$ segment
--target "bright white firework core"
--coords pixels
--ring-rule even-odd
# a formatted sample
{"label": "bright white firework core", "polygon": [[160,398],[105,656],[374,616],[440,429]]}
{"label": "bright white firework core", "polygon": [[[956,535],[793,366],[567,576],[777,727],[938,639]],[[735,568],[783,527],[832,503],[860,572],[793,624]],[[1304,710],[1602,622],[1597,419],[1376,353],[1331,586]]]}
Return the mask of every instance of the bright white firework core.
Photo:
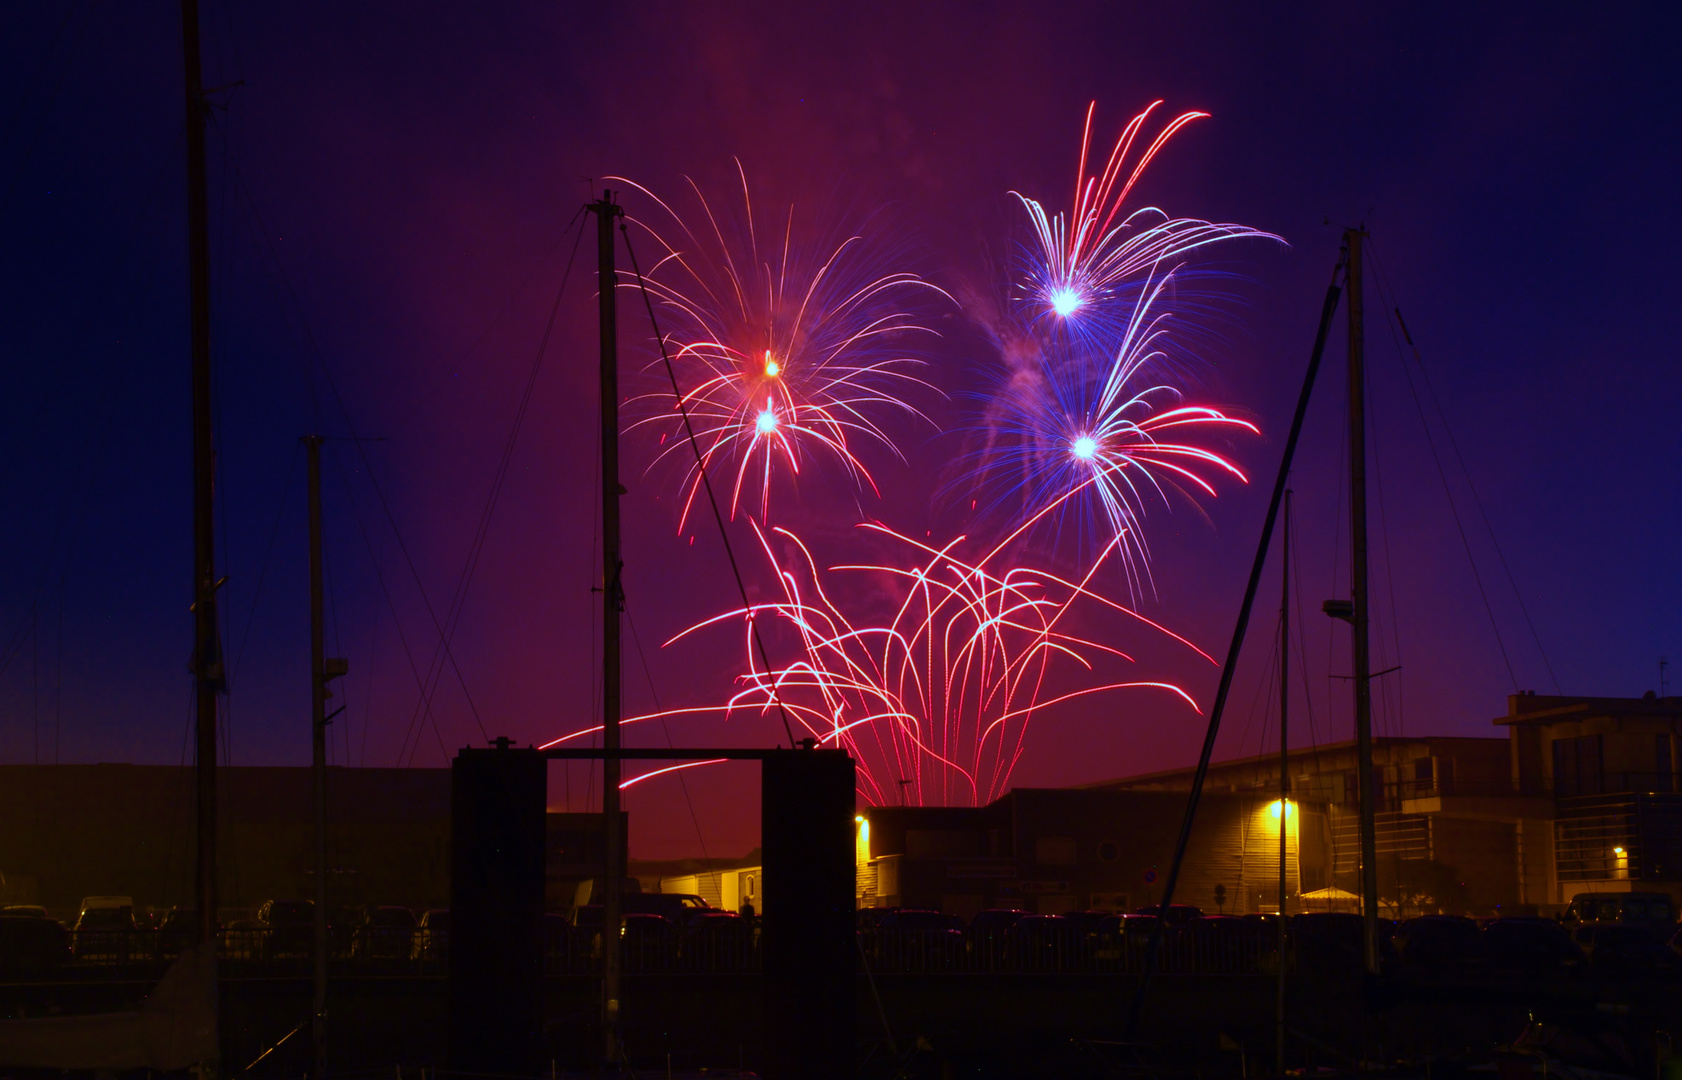
{"label": "bright white firework core", "polygon": [[1072,288],[1064,287],[1056,290],[1051,294],[1050,301],[1053,309],[1058,316],[1066,317],[1070,316],[1083,305],[1083,300],[1079,292]]}
{"label": "bright white firework core", "polygon": [[765,354],[765,375],[770,378],[775,378],[779,376],[780,372],[780,364],[773,358],[769,349]]}
{"label": "bright white firework core", "polygon": [[778,421],[773,410],[768,409],[761,412],[756,419],[756,428],[759,434],[768,435],[775,431]]}
{"label": "bright white firework core", "polygon": [[1098,449],[1097,442],[1092,437],[1083,435],[1073,440],[1071,448],[1073,454],[1078,458],[1084,460],[1090,460],[1094,458]]}

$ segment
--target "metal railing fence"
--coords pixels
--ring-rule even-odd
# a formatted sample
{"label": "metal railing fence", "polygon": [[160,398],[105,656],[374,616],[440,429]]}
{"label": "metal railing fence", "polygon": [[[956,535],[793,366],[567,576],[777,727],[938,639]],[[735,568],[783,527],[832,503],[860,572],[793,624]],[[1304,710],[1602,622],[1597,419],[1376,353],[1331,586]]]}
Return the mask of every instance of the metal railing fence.
{"label": "metal railing fence", "polygon": [[[973,934],[954,930],[931,931],[877,928],[858,930],[860,965],[881,973],[1008,973],[1017,972],[1136,973],[1143,969],[1147,934],[1089,932],[1072,927],[1032,933]],[[137,931],[65,931],[33,950],[12,948],[0,952],[0,980],[59,978],[91,980],[157,978],[191,941],[190,935]],[[710,974],[751,973],[760,971],[760,928],[755,924],[690,931],[679,927],[629,926],[623,938],[623,970],[629,974]],[[442,977],[448,972],[449,938],[446,931],[363,928],[331,936],[329,970],[333,977]],[[1159,971],[1213,974],[1264,973],[1275,969],[1277,953],[1271,929],[1214,932],[1201,929],[1165,934]],[[306,977],[312,968],[309,928],[239,928],[222,931],[219,942],[223,975],[230,978]],[[601,931],[556,922],[544,927],[542,944],[545,976],[587,976],[601,973]]]}

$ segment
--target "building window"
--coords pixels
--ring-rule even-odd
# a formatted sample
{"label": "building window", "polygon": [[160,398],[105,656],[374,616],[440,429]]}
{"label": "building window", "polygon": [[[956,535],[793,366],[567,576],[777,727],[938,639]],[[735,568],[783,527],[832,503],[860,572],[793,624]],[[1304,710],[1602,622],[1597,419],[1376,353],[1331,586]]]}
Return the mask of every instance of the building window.
{"label": "building window", "polygon": [[1036,841],[1036,862],[1041,865],[1051,866],[1074,865],[1077,860],[1077,848],[1075,839],[1071,837],[1038,837]]}
{"label": "building window", "polygon": [[1404,785],[1406,795],[1419,796],[1428,795],[1435,791],[1437,786],[1436,781],[1435,760],[1431,756],[1413,760],[1411,782]]}
{"label": "building window", "polygon": [[911,829],[906,832],[905,851],[907,855],[916,858],[974,858],[978,853],[981,837],[979,833],[971,830],[933,830]]}
{"label": "building window", "polygon": [[1598,794],[1602,792],[1602,738],[1599,734],[1555,740],[1552,745],[1554,772],[1554,790],[1556,795],[1563,796]]}

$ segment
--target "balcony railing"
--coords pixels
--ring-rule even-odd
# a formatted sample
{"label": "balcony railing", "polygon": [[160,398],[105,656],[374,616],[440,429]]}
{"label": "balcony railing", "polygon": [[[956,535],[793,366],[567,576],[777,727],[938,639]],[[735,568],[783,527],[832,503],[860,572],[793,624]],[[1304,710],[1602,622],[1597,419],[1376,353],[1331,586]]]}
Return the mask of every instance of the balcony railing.
{"label": "balcony railing", "polygon": [[1590,777],[1587,783],[1575,785],[1573,789],[1567,790],[1562,786],[1556,786],[1556,794],[1563,798],[1600,795],[1651,793],[1669,793],[1677,790],[1675,776],[1668,772],[1603,772],[1596,777]]}

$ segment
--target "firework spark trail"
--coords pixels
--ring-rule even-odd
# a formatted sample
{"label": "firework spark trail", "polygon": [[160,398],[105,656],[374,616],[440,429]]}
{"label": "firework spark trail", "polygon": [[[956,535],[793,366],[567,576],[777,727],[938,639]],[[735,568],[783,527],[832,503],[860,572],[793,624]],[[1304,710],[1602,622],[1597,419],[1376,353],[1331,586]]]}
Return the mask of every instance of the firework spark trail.
{"label": "firework spark trail", "polygon": [[[728,719],[781,709],[805,735],[849,751],[858,763],[859,795],[872,804],[985,804],[1006,791],[1036,717],[1052,706],[1128,689],[1160,689],[1197,708],[1184,689],[1158,680],[1109,681],[1107,666],[1133,659],[1120,649],[1064,628],[1077,606],[1117,612],[1215,662],[1190,642],[1092,586],[1113,555],[1135,604],[1152,589],[1143,521],[1148,505],[1216,495],[1215,479],[1245,474],[1198,436],[1256,426],[1211,407],[1187,403],[1169,376],[1188,357],[1174,317],[1192,312],[1171,291],[1193,273],[1190,257],[1221,241],[1274,234],[1126,204],[1147,167],[1179,130],[1207,113],[1183,112],[1150,138],[1144,132],[1160,100],[1132,119],[1096,176],[1087,173],[1095,105],[1087,112],[1072,204],[1065,215],[1014,191],[1029,217],[1035,244],[1015,280],[1019,299],[976,321],[994,333],[1007,374],[984,416],[985,443],[958,484],[1011,516],[1004,536],[977,555],[963,555],[967,539],[928,545],[876,524],[862,527],[909,551],[882,563],[820,566],[796,534],[767,524],[773,487],[819,459],[837,465],[859,488],[876,487],[856,447],[875,443],[903,459],[888,432],[891,420],[927,419],[900,394],[929,386],[898,339],[933,330],[918,321],[917,302],[952,296],[908,272],[874,276],[881,253],[856,234],[819,246],[796,243],[793,208],[763,248],[743,169],[740,215],[720,214],[691,180],[701,212],[692,228],[669,204],[630,180],[664,214],[659,225],[637,220],[661,248],[646,287],[676,318],[664,341],[683,372],[683,405],[696,423],[698,463],[685,462],[681,531],[707,468],[732,472],[730,515],[746,510],[777,584],[769,599],[714,616],[674,636],[668,645],[705,631],[739,626],[747,658],[735,692],[720,704],[669,710],[626,719]],[[1068,577],[1017,563],[1029,532],[1072,528],[1083,536],[1084,571]],[[656,407],[632,428],[672,423],[656,461],[688,448],[672,442],[678,403],[669,392],[642,399]],[[708,763],[699,761],[643,773],[629,784]],[[585,738],[602,730],[590,726],[547,745]]]}
{"label": "firework spark trail", "polygon": [[1026,259],[1026,297],[1033,307],[1035,322],[1049,316],[1072,328],[1088,320],[1102,321],[1114,314],[1107,309],[1140,274],[1221,241],[1239,238],[1282,239],[1277,236],[1243,225],[1173,217],[1153,206],[1124,211],[1125,203],[1145,169],[1171,138],[1184,126],[1210,114],[1194,111],[1183,113],[1161,130],[1128,170],[1129,155],[1151,114],[1163,104],[1159,99],[1130,121],[1114,147],[1101,174],[1087,175],[1095,102],[1088,107],[1070,212],[1050,214],[1041,202],[1014,191],[1028,215],[1038,249]]}
{"label": "firework spark trail", "polygon": [[1150,550],[1142,529],[1147,501],[1166,501],[1170,491],[1192,489],[1212,497],[1217,490],[1202,473],[1212,471],[1248,481],[1241,469],[1221,454],[1186,440],[1195,433],[1219,428],[1257,432],[1256,426],[1210,407],[1182,404],[1179,390],[1151,380],[1151,372],[1166,365],[1173,314],[1161,305],[1172,275],[1146,280],[1121,332],[1112,362],[1102,366],[1083,362],[1082,356],[1065,357],[1062,350],[1079,350],[1079,343],[1061,342],[1038,368],[1022,371],[994,400],[987,424],[990,437],[984,450],[969,457],[971,467],[958,483],[964,490],[987,493],[987,510],[1022,507],[1025,518],[1007,537],[1007,542],[1040,525],[1096,536],[1103,552],[1117,551],[1134,601],[1150,590]]}
{"label": "firework spark trail", "polygon": [[[1034,717],[1052,705],[1127,688],[1166,691],[1196,708],[1190,696],[1173,684],[1149,680],[1101,682],[1047,697],[1047,681],[1056,666],[1091,672],[1099,659],[1132,661],[1125,651],[1060,629],[1074,604],[1089,600],[1162,628],[1092,590],[1090,582],[1103,559],[1079,583],[1023,566],[997,570],[958,555],[963,537],[937,549],[875,524],[861,527],[910,550],[899,563],[841,565],[822,572],[807,546],[786,529],[765,530],[755,525],[763,552],[780,585],[780,599],[716,615],[678,634],[668,645],[709,628],[738,624],[745,633],[754,621],[792,661],[771,670],[762,670],[750,641],[740,689],[722,705],[664,711],[629,720],[762,714],[779,702],[805,732],[821,743],[846,748],[859,764],[859,796],[875,805],[905,802],[980,805],[1005,792]],[[549,745],[588,737],[600,727],[571,732]],[[773,537],[785,542],[793,557],[779,560]],[[826,581],[846,578],[845,586],[827,590]],[[886,611],[885,621],[865,621]]]}
{"label": "firework spark trail", "polygon": [[[854,447],[863,439],[904,458],[884,424],[890,416],[927,420],[902,394],[920,388],[939,393],[915,372],[925,362],[897,347],[901,338],[936,333],[918,321],[918,303],[951,296],[908,271],[878,275],[867,269],[873,250],[863,235],[849,235],[817,258],[796,240],[792,205],[770,249],[763,251],[745,173],[737,161],[742,188],[742,228],[732,230],[692,179],[689,183],[706,224],[692,227],[671,205],[633,181],[613,177],[651,198],[671,224],[658,227],[647,219],[633,218],[660,246],[659,258],[645,277],[650,293],[677,317],[666,335],[695,428],[703,467],[731,472],[730,514],[734,518],[747,498],[756,501],[759,518],[768,516],[773,488],[781,474],[796,479],[808,459],[828,459],[860,487],[875,490],[875,481]],[[656,411],[630,427],[666,426],[656,464],[689,453],[675,435],[677,407],[668,391],[638,399]],[[700,486],[700,468],[686,461],[679,531],[683,529]]]}

